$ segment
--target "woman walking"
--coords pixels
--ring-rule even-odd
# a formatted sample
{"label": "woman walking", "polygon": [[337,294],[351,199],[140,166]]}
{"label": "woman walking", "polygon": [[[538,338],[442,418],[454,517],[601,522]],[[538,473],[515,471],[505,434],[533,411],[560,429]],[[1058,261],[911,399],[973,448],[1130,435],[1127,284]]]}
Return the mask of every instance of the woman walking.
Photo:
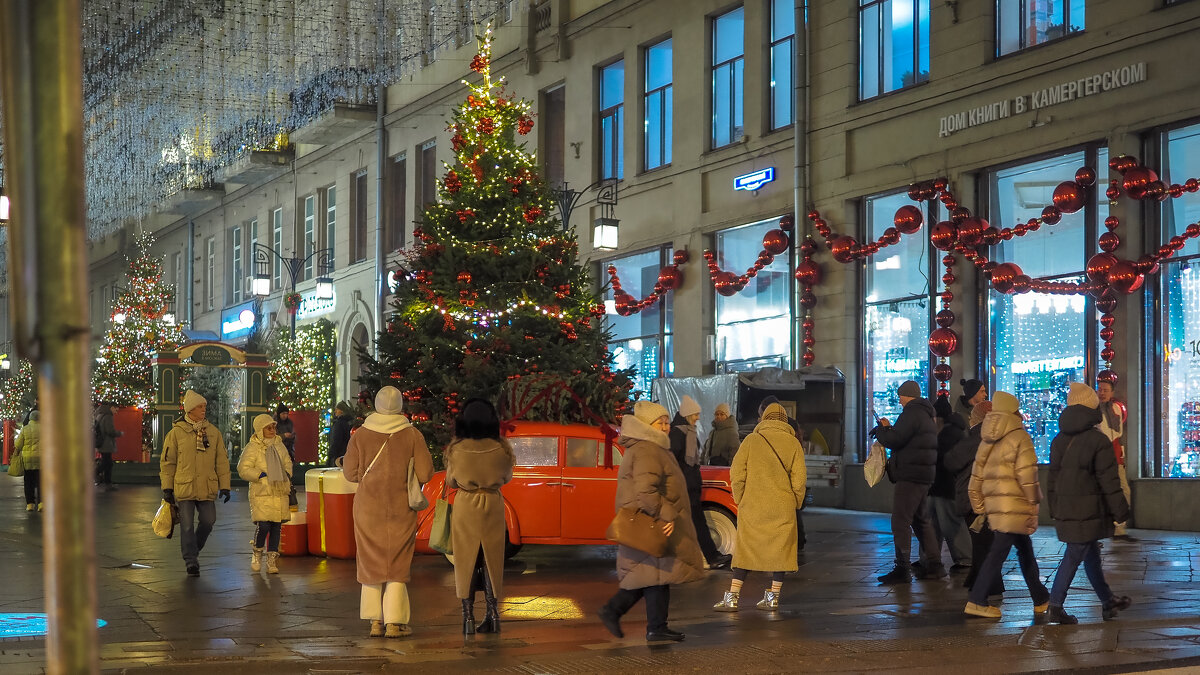
{"label": "woman walking", "polygon": [[598,611],[601,622],[615,637],[624,637],[619,620],[641,599],[645,597],[647,618],[647,641],[682,641],[684,634],[668,629],[669,585],[703,579],[703,559],[692,522],[686,485],[681,469],[671,453],[669,440],[670,418],[666,408],[650,401],[637,401],[633,414],[622,416],[620,444],[626,448],[618,474],[616,509],[635,508],[662,523],[662,530],[668,538],[668,550],[661,558],[623,545],[618,546],[617,567],[620,590]]}
{"label": "woman walking", "polygon": [[353,513],[356,547],[357,579],[361,586],[360,617],[371,622],[369,636],[396,638],[412,634],[409,625],[411,613],[407,588],[414,551],[417,516],[406,500],[409,459],[414,459],[414,473],[421,483],[427,482],[433,474],[432,458],[422,435],[401,412],[403,403],[400,390],[386,385],[375,397],[375,412],[368,416],[359,430],[352,436],[343,460],[344,475],[347,480],[359,484],[354,500]]}
{"label": "woman walking", "polygon": [[[447,488],[457,489],[451,523],[451,536],[454,558],[456,593],[462,604],[463,634],[494,633],[500,630],[497,601],[502,591],[505,538],[504,502],[499,488],[512,480],[514,457],[510,444],[500,436],[500,422],[493,404],[481,398],[467,401],[455,422],[455,439],[445,450]],[[482,587],[485,595],[485,618],[476,627],[473,611],[476,591]]]}
{"label": "woman walking", "polygon": [[788,415],[780,404],[770,404],[753,432],[743,441],[734,458],[730,473],[734,500],[738,505],[737,534],[733,560],[733,579],[721,602],[713,607],[718,611],[733,612],[738,610],[741,588],[750,570],[772,572],[772,585],[757,604],[758,609],[776,612],[785,572],[797,570],[798,533],[795,515],[805,499],[806,471],[803,449],[788,421]]}
{"label": "woman walking", "polygon": [[267,573],[278,574],[279,547],[282,523],[290,519],[289,495],[291,490],[292,461],[280,437],[276,432],[276,421],[266,413],[256,416],[253,422],[254,433],[247,445],[238,464],[239,475],[248,482],[248,490],[252,522],[257,526],[252,544],[251,567],[252,572],[260,572],[265,548],[267,563]]}
{"label": "woman walking", "polygon": [[26,503],[26,511],[43,511],[43,506],[40,485],[40,433],[39,412],[35,409],[28,414],[28,420],[17,436],[14,447],[16,452],[20,452],[24,469],[23,480],[24,492]]}
{"label": "woman walking", "polygon": [[994,533],[994,540],[972,588],[964,612],[969,615],[990,618],[1001,618],[1001,609],[987,604],[987,593],[1001,576],[1003,565],[1011,548],[1016,547],[1020,567],[1033,601],[1035,615],[1043,615],[1048,609],[1049,593],[1041,579],[1030,535],[1036,531],[1041,492],[1038,480],[1036,455],[1031,438],[1024,427],[1017,398],[1006,392],[996,391],[992,400],[992,412],[985,417],[981,429],[981,439],[968,489],[974,513],[983,514]]}

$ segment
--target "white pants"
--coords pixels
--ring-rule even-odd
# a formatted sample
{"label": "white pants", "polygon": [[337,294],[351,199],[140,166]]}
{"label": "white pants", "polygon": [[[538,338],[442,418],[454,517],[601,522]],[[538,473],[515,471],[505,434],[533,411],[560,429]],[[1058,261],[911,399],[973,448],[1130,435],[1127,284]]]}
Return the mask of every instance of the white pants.
{"label": "white pants", "polygon": [[362,585],[360,604],[360,618],[368,620],[380,620],[388,624],[406,624],[410,622],[411,609],[406,583],[389,582],[384,584]]}

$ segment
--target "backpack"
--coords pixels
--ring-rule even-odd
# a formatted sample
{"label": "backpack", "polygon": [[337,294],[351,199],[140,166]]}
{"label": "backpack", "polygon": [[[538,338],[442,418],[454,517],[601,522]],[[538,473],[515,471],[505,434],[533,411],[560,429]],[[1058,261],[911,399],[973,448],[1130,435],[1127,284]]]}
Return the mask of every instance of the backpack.
{"label": "backpack", "polygon": [[95,419],[93,427],[94,441],[94,448],[98,450],[103,446],[105,438],[99,419]]}

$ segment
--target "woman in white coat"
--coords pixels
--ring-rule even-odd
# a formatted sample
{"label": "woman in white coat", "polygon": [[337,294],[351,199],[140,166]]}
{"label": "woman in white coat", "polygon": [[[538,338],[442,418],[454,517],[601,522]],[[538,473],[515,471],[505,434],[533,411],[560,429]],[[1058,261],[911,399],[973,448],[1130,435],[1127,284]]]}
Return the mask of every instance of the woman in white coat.
{"label": "woman in white coat", "polygon": [[269,414],[260,414],[253,421],[254,433],[247,445],[238,464],[239,475],[247,481],[252,520],[257,527],[252,544],[251,570],[259,573],[265,546],[267,561],[267,572],[273,574],[278,573],[277,561],[282,523],[290,519],[289,497],[293,464],[281,438],[276,432],[276,422]]}

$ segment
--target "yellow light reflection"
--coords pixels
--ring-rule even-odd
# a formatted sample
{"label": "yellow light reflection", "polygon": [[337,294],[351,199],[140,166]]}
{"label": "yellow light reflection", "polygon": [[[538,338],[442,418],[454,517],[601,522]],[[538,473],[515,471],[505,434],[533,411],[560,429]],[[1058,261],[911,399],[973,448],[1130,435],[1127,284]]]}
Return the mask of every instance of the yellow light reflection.
{"label": "yellow light reflection", "polygon": [[577,603],[570,598],[550,596],[504,597],[500,603],[501,614],[507,619],[541,619],[562,620],[583,618],[584,614]]}

